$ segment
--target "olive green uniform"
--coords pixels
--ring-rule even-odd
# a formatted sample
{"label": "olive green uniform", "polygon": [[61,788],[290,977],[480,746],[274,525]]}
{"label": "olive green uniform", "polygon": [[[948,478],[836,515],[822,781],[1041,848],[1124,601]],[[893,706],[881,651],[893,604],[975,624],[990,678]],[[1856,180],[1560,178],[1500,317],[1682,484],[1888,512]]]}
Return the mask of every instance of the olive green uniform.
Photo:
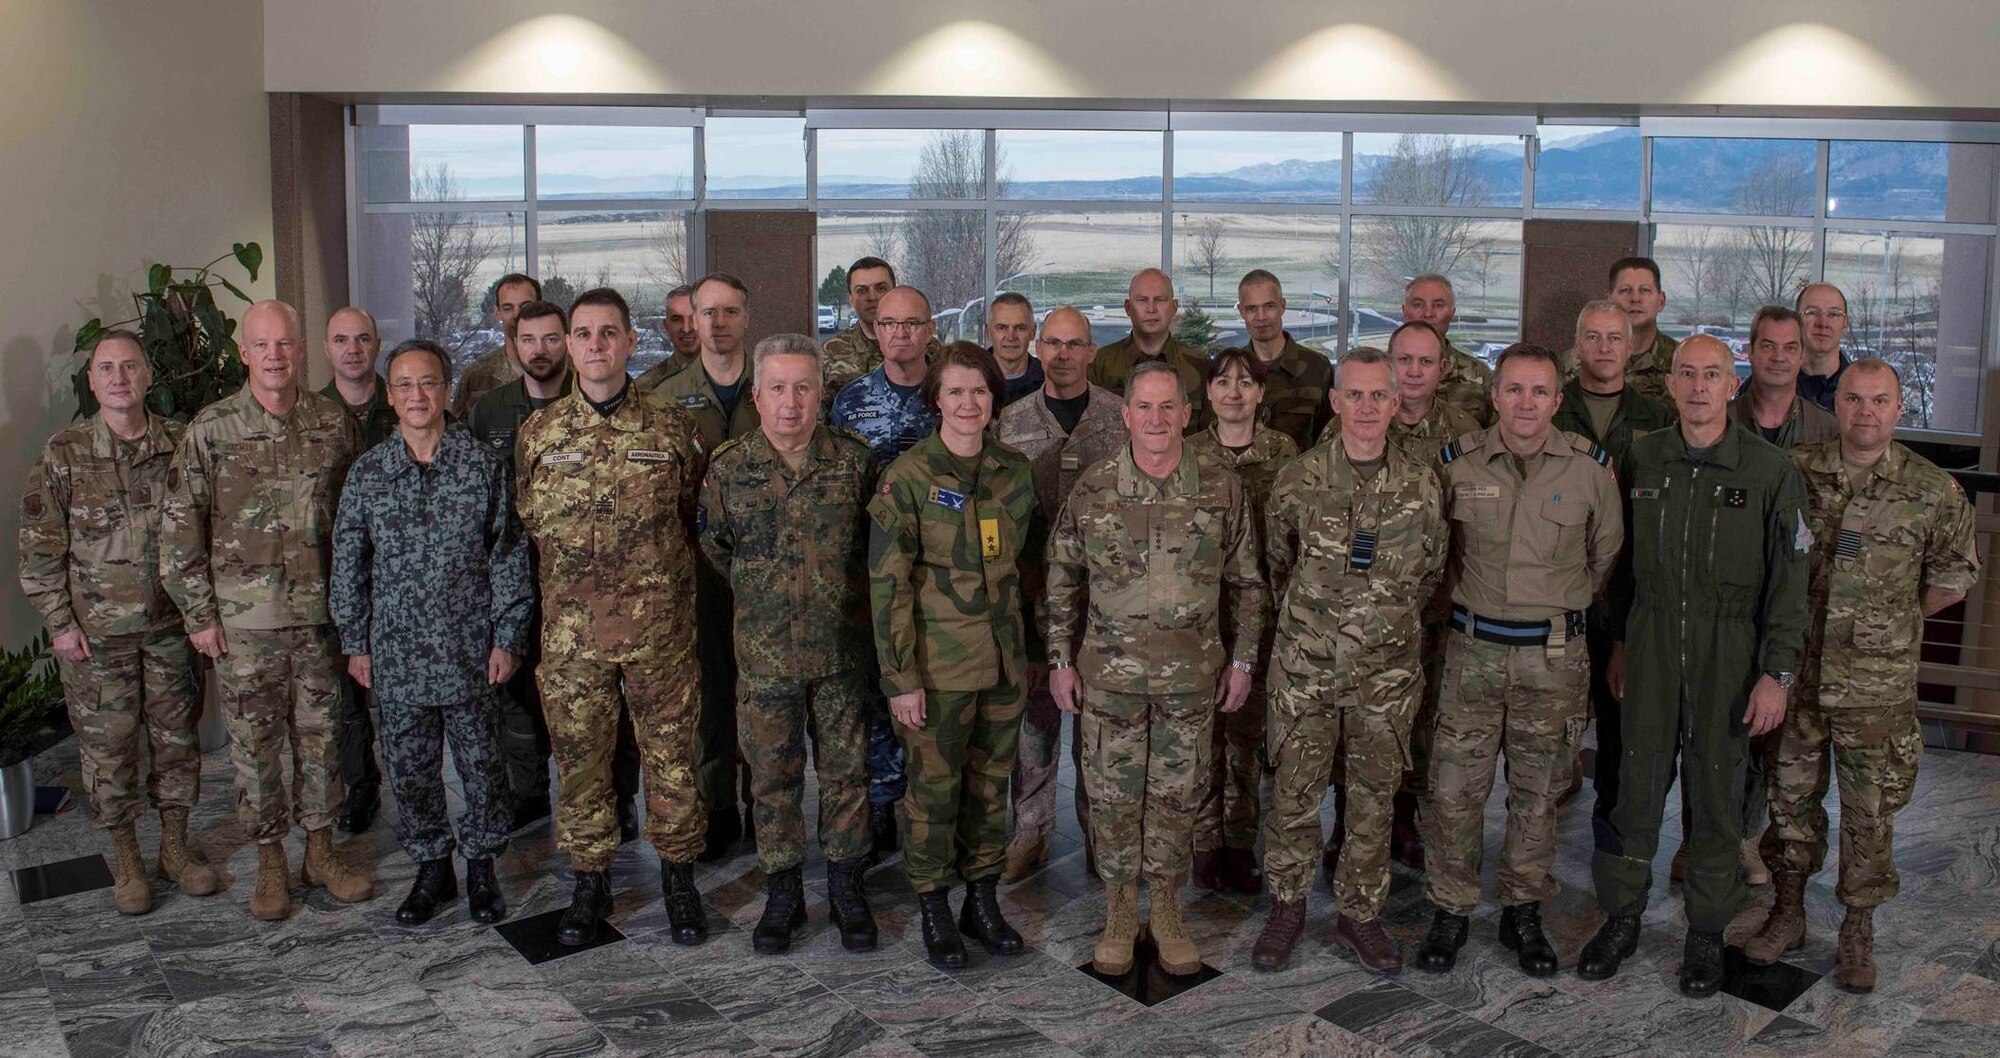
{"label": "olive green uniform", "polygon": [[1611,588],[1612,639],[1626,644],[1626,696],[1621,708],[1622,774],[1616,801],[1597,823],[1593,872],[1599,904],[1608,915],[1638,915],[1645,909],[1665,798],[1679,757],[1687,810],[1687,920],[1691,930],[1710,934],[1724,929],[1746,896],[1739,861],[1750,747],[1744,716],[1750,693],[1764,672],[1797,672],[1807,629],[1807,555],[1812,545],[1803,484],[1789,456],[1731,422],[1705,458],[1691,453],[1681,429],[1659,431],[1634,441],[1618,473],[1626,498],[1628,545]]}
{"label": "olive green uniform", "polygon": [[1171,366],[1182,381],[1191,411],[1188,432],[1192,433],[1207,424],[1209,414],[1205,383],[1208,356],[1207,352],[1179,341],[1171,335],[1167,337],[1158,356],[1149,356],[1141,351],[1133,334],[1098,348],[1088,371],[1088,382],[1123,397],[1126,383],[1134,367],[1142,360],[1160,360]]}
{"label": "olive green uniform", "polygon": [[1791,409],[1775,438],[1766,437],[1756,417],[1751,394],[1746,383],[1731,403],[1729,410],[1730,418],[1749,431],[1765,439],[1779,448],[1788,450],[1801,445],[1815,445],[1837,439],[1839,435],[1839,425],[1834,415],[1800,396],[1794,395],[1791,400]]}
{"label": "olive green uniform", "polygon": [[1289,436],[1301,451],[1311,447],[1322,435],[1322,431],[1333,416],[1329,397],[1334,385],[1333,365],[1326,355],[1300,345],[1285,331],[1284,345],[1277,357],[1268,362],[1269,371],[1264,386],[1264,395],[1258,410],[1258,421]]}
{"label": "olive green uniform", "polygon": [[522,371],[505,342],[481,356],[458,378],[448,409],[453,418],[463,422],[467,420],[472,410],[488,392],[522,377]]}
{"label": "olive green uniform", "polygon": [[666,357],[636,376],[633,381],[643,391],[654,391],[667,381],[684,371],[699,359],[699,354],[684,356],[673,352]]}

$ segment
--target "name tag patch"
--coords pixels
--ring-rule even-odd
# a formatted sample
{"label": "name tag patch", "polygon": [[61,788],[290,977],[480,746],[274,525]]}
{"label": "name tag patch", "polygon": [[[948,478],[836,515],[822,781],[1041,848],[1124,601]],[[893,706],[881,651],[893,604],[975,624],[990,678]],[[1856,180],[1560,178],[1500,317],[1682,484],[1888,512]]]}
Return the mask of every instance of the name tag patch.
{"label": "name tag patch", "polygon": [[1455,497],[1461,499],[1500,499],[1501,491],[1497,485],[1458,485],[1453,488]]}
{"label": "name tag patch", "polygon": [[629,462],[646,463],[664,463],[673,461],[673,453],[665,451],[647,450],[631,450],[626,453],[626,457]]}
{"label": "name tag patch", "polygon": [[586,456],[584,452],[552,452],[543,454],[539,461],[539,465],[546,466],[568,464],[579,464],[585,462]]}
{"label": "name tag patch", "polygon": [[692,394],[681,397],[681,406],[689,408],[697,408],[706,406],[709,403],[707,398],[698,394]]}
{"label": "name tag patch", "polygon": [[1634,488],[1630,490],[1630,498],[1637,500],[1642,499],[1652,500],[1653,499],[1659,499],[1661,495],[1661,490],[1656,488]]}
{"label": "name tag patch", "polygon": [[954,511],[963,512],[966,499],[964,494],[939,486],[933,486],[929,489],[928,496],[930,502]]}
{"label": "name tag patch", "polygon": [[983,558],[998,558],[1001,554],[1001,539],[998,519],[993,518],[982,518],[979,522]]}

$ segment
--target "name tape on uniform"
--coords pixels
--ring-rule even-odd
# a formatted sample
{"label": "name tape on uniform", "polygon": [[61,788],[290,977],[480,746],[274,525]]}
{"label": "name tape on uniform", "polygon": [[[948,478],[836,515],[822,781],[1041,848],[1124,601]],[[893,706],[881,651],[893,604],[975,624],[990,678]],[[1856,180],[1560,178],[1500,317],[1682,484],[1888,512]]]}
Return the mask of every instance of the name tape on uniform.
{"label": "name tape on uniform", "polygon": [[583,463],[586,459],[586,454],[582,452],[549,452],[540,457],[539,464],[543,466]]}
{"label": "name tape on uniform", "polygon": [[626,457],[629,462],[648,463],[665,463],[673,460],[673,453],[667,451],[647,450],[631,450],[626,453]]}
{"label": "name tape on uniform", "polygon": [[1454,486],[1454,493],[1457,498],[1464,499],[1500,499],[1501,491],[1497,485],[1462,484]]}

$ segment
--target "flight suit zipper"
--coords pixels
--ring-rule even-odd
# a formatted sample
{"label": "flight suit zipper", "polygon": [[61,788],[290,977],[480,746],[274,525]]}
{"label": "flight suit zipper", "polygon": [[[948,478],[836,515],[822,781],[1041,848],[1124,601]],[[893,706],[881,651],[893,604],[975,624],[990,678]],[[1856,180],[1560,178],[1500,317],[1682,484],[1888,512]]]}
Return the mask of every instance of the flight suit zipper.
{"label": "flight suit zipper", "polygon": [[[1681,602],[1681,619],[1678,640],[1679,670],[1684,687],[1687,667],[1687,646],[1689,631],[1689,593],[1684,585],[1679,593]],[[1690,572],[1688,565],[1691,560],[1690,548],[1692,537],[1692,508],[1683,517],[1683,548],[1681,556],[1684,574]],[[1689,487],[1690,503],[1700,495],[1696,485],[1702,465],[1697,463],[1690,472]]]}

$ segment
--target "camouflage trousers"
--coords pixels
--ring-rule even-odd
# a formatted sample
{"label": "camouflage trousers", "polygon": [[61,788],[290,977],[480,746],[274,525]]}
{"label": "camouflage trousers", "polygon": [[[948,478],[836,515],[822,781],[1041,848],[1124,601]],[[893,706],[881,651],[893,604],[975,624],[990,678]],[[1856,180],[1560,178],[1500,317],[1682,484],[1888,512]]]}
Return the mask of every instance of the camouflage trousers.
{"label": "camouflage trousers", "polygon": [[[1045,688],[1031,694],[1021,723],[1013,782],[1014,823],[1013,841],[1039,837],[1046,840],[1054,836],[1063,736],[1062,714]],[[1079,782],[1073,793],[1074,808],[1080,831],[1087,835],[1089,798],[1080,781],[1083,773],[1080,724],[1073,725],[1069,741],[1069,754]]]}
{"label": "camouflage trousers", "polygon": [[1266,817],[1264,869],[1275,900],[1302,901],[1310,889],[1322,851],[1321,809],[1337,748],[1341,756],[1346,792],[1345,838],[1333,882],[1338,910],[1358,922],[1377,918],[1385,902],[1389,883],[1389,841],[1393,796],[1410,761],[1409,740],[1422,689],[1420,669],[1407,663],[1367,666],[1349,678],[1360,680],[1323,697],[1274,673],[1265,747],[1274,775],[1273,803]]}
{"label": "camouflage trousers", "polygon": [[1829,784],[1829,756],[1838,772],[1840,813],[1840,853],[1836,897],[1847,907],[1873,907],[1890,900],[1899,890],[1900,879],[1892,856],[1894,817],[1911,799],[1924,744],[1913,698],[1898,703],[1832,704],[1827,695],[1802,694],[1793,702],[1770,750],[1768,779],[1771,825],[1763,840],[1764,859],[1770,868],[1816,873],[1823,864],[1829,841],[1829,819],[1823,803]]}
{"label": "camouflage trousers", "polygon": [[854,860],[868,851],[865,703],[868,692],[858,672],[846,672],[815,679],[799,679],[740,674],[737,683],[736,731],[747,767],[753,800],[757,854],[766,875],[801,865],[806,856],[806,835],[802,809],[807,735],[812,738],[812,761],[819,788],[819,840],[830,862]]}
{"label": "camouflage trousers", "polygon": [[[535,675],[537,655],[524,658],[519,669],[503,690],[500,707],[503,752],[512,806],[520,806],[549,797],[552,746]],[[639,790],[639,757],[630,714],[621,697],[618,738],[613,758],[614,791],[618,798],[634,798]]]}
{"label": "camouflage trousers", "polygon": [[145,747],[141,745],[142,732],[151,754],[151,770],[144,785],[154,808],[191,808],[198,799],[200,750],[195,714],[196,698],[191,647],[177,623],[157,631],[89,639],[91,657],[81,662],[57,662],[70,718],[78,734],[81,777],[99,829],[110,829],[134,822],[144,809],[139,778]]}
{"label": "camouflage trousers", "polygon": [[1492,791],[1499,756],[1505,753],[1507,793],[1506,833],[1497,875],[1499,900],[1506,905],[1549,900],[1559,891],[1550,871],[1556,856],[1557,802],[1570,777],[1574,751],[1587,721],[1589,665],[1584,641],[1572,639],[1558,658],[1539,645],[1507,646],[1456,633],[1447,636],[1434,746],[1430,762],[1426,819],[1426,886],[1433,905],[1455,915],[1470,915],[1479,903],[1485,805]]}
{"label": "camouflage trousers", "polygon": [[646,836],[664,860],[691,864],[705,847],[706,812],[695,786],[700,680],[692,642],[644,659],[620,663],[542,657],[535,672],[558,769],[557,847],[570,855],[574,871],[608,871],[619,842],[613,783],[613,765],[622,701],[630,709],[645,778]]}
{"label": "camouflage trousers", "polygon": [[1212,692],[1144,696],[1115,693],[1085,684],[1081,717],[1085,785],[1091,793],[1090,836],[1100,877],[1108,884],[1125,885],[1145,879],[1172,879],[1188,872],[1197,811],[1209,783],[1217,707]]}
{"label": "camouflage trousers", "polygon": [[[500,726],[500,688],[472,700],[437,707],[381,706],[381,754],[397,804],[397,834],[402,847],[414,862],[448,858],[456,846],[466,859],[493,858],[505,849],[511,822],[512,801],[503,765]],[[454,844],[442,771],[447,740],[464,797],[464,809],[457,821],[457,840]]]}
{"label": "camouflage trousers", "polygon": [[1025,696],[1023,688],[1005,684],[977,692],[926,691],[925,725],[919,729],[896,722],[894,727],[907,753],[908,782],[902,802],[905,814],[904,849],[905,870],[917,892],[923,893],[999,874],[1004,859],[1009,788]]}
{"label": "camouflage trousers", "polygon": [[1260,806],[1260,786],[1263,770],[1261,758],[1266,720],[1267,689],[1260,679],[1238,712],[1215,714],[1207,780],[1198,804],[1191,846],[1197,852],[1209,852],[1220,848],[1253,849],[1256,841]]}
{"label": "camouflage trousers", "polygon": [[[332,625],[267,630],[225,628],[226,652],[215,664],[221,708],[230,737],[240,818],[251,839],[261,844],[281,841],[294,821],[308,832],[332,826],[346,793],[339,771],[336,732],[341,704],[339,679],[344,663]],[[290,746],[291,780],[289,801],[285,784],[285,750]]]}

